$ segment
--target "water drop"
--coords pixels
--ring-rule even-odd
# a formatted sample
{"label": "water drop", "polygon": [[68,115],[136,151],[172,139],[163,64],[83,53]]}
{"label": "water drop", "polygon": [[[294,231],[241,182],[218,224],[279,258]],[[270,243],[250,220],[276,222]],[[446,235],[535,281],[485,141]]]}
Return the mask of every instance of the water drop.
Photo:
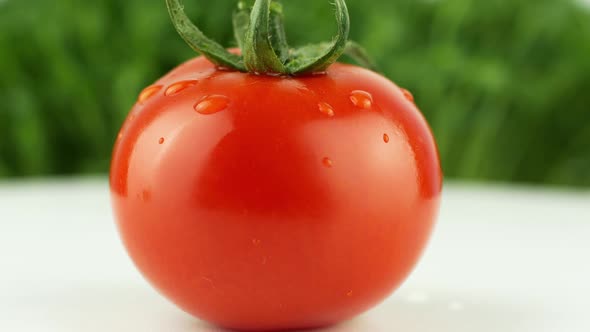
{"label": "water drop", "polygon": [[383,139],[385,143],[388,143],[390,139],[389,135],[387,134],[383,134]]}
{"label": "water drop", "polygon": [[334,110],[332,106],[324,102],[322,102],[318,104],[318,109],[319,107],[320,112],[330,117],[333,117],[335,114]]}
{"label": "water drop", "polygon": [[401,90],[405,98],[409,101],[413,103],[414,103],[414,97],[411,92],[405,89],[401,88]]}
{"label": "water drop", "polygon": [[260,245],[261,241],[262,240],[256,239],[252,239],[252,241],[253,245],[257,246]]}
{"label": "water drop", "polygon": [[350,98],[350,99],[354,105],[360,108],[365,109],[370,109],[372,106],[373,102],[373,98],[371,94],[365,91],[357,90],[356,90],[351,93]]}
{"label": "water drop", "polygon": [[291,82],[291,86],[295,87],[298,93],[305,94],[307,95],[311,93],[310,89],[307,87],[306,83],[303,82],[297,79],[293,79],[289,80]]}
{"label": "water drop", "polygon": [[353,291],[352,290],[348,292],[347,295],[349,297],[351,297],[353,295]]}
{"label": "water drop", "polygon": [[138,103],[143,103],[152,97],[162,89],[162,85],[153,85],[144,89],[140,94],[138,98]]}
{"label": "water drop", "polygon": [[229,104],[230,100],[226,97],[221,95],[211,95],[204,98],[196,104],[194,106],[195,111],[199,113],[207,115],[216,113],[221,111],[227,108]]}
{"label": "water drop", "polygon": [[205,287],[212,288],[216,288],[216,287],[212,279],[204,276],[201,276],[200,279],[202,281],[201,284]]}
{"label": "water drop", "polygon": [[326,157],[324,158],[323,158],[322,162],[325,167],[331,168],[333,166],[333,162],[330,158]]}
{"label": "water drop", "polygon": [[177,94],[191,87],[195,86],[198,82],[197,80],[185,80],[187,81],[183,81],[177,82],[171,85],[166,89],[165,94],[167,96],[172,96]]}
{"label": "water drop", "polygon": [[165,140],[162,136],[158,141],[159,144],[163,144]]}
{"label": "water drop", "polygon": [[298,86],[296,87],[297,91],[298,91],[302,93],[308,93],[310,91],[307,87],[303,86]]}

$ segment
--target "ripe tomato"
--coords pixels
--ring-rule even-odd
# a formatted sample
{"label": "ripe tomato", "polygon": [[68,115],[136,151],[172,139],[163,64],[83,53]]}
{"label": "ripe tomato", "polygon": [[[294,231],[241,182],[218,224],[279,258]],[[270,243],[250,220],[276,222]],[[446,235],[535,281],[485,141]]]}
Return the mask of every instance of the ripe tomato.
{"label": "ripe tomato", "polygon": [[378,74],[355,66],[335,63],[322,75],[285,78],[219,70],[205,58],[199,57],[181,65],[143,92],[122,128],[114,150],[110,180],[114,210],[122,238],[131,257],[143,274],[160,292],[189,313],[225,327],[258,330],[323,326],[349,318],[370,308],[388,296],[407,276],[417,261],[430,235],[439,204],[442,178],[437,151],[432,134],[409,94]]}

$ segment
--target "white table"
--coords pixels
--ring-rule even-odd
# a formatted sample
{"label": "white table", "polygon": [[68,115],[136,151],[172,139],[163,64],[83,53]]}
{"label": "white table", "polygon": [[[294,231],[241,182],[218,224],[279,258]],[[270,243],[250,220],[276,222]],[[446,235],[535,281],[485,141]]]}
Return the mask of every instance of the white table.
{"label": "white table", "polygon": [[[451,184],[446,187],[441,215],[435,235],[423,259],[408,281],[387,301],[361,317],[324,331],[339,332],[584,332],[590,331],[590,200],[590,194],[504,187],[479,187]],[[111,216],[106,179],[60,180],[29,183],[0,182],[0,331],[70,332],[211,332],[220,330],[202,323],[182,312],[152,290],[133,267],[120,244]]]}

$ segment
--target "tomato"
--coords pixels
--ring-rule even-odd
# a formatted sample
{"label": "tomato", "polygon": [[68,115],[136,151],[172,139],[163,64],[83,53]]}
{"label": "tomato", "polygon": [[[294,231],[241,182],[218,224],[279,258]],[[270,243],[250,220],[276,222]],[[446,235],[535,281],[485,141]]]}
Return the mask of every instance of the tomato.
{"label": "tomato", "polygon": [[430,236],[439,205],[442,181],[439,159],[433,135],[410,94],[382,76],[357,66],[334,63],[340,55],[347,54],[370,67],[371,61],[358,45],[348,41],[349,21],[345,0],[334,0],[339,33],[332,42],[293,50],[287,45],[282,28],[282,8],[277,0],[256,0],[252,8],[241,0],[233,20],[240,50],[229,51],[208,38],[187,18],[180,0],[166,0],[175,28],[190,46],[204,55],[181,65],[143,91],[122,128],[114,148],[110,177],[113,206],[120,234],[133,261],[150,283],[177,305],[197,317],[222,326],[246,330],[274,330],[324,326],[346,320],[376,305],[401,284],[415,265]]}
{"label": "tomato", "polygon": [[337,63],[329,67],[325,74],[293,77],[276,77],[221,70],[200,56],[178,67],[144,91],[125,122],[114,149],[110,181],[114,210],[120,234],[131,257],[141,272],[160,292],[189,313],[225,327],[253,330],[314,327],[327,325],[353,317],[379,303],[401,284],[415,265],[429,238],[439,206],[442,178],[436,145],[429,127],[408,93],[380,75],[359,67]]}

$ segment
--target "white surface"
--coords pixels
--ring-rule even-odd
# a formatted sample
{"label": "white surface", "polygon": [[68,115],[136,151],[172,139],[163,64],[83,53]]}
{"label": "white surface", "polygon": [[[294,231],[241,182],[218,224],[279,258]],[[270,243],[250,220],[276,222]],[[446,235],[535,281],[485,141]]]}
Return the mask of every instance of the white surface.
{"label": "white surface", "polygon": [[[590,229],[590,194],[502,188],[449,185],[445,190],[442,212],[435,235],[421,263],[401,289],[382,305],[353,321],[325,330],[332,332],[551,332],[585,332],[590,331]],[[177,309],[149,287],[134,269],[121,246],[111,217],[107,185],[105,180],[87,180],[82,182],[66,181],[38,184],[0,183],[0,331],[24,332],[128,332],[132,331],[167,332],[212,332],[221,330],[201,323]]]}

